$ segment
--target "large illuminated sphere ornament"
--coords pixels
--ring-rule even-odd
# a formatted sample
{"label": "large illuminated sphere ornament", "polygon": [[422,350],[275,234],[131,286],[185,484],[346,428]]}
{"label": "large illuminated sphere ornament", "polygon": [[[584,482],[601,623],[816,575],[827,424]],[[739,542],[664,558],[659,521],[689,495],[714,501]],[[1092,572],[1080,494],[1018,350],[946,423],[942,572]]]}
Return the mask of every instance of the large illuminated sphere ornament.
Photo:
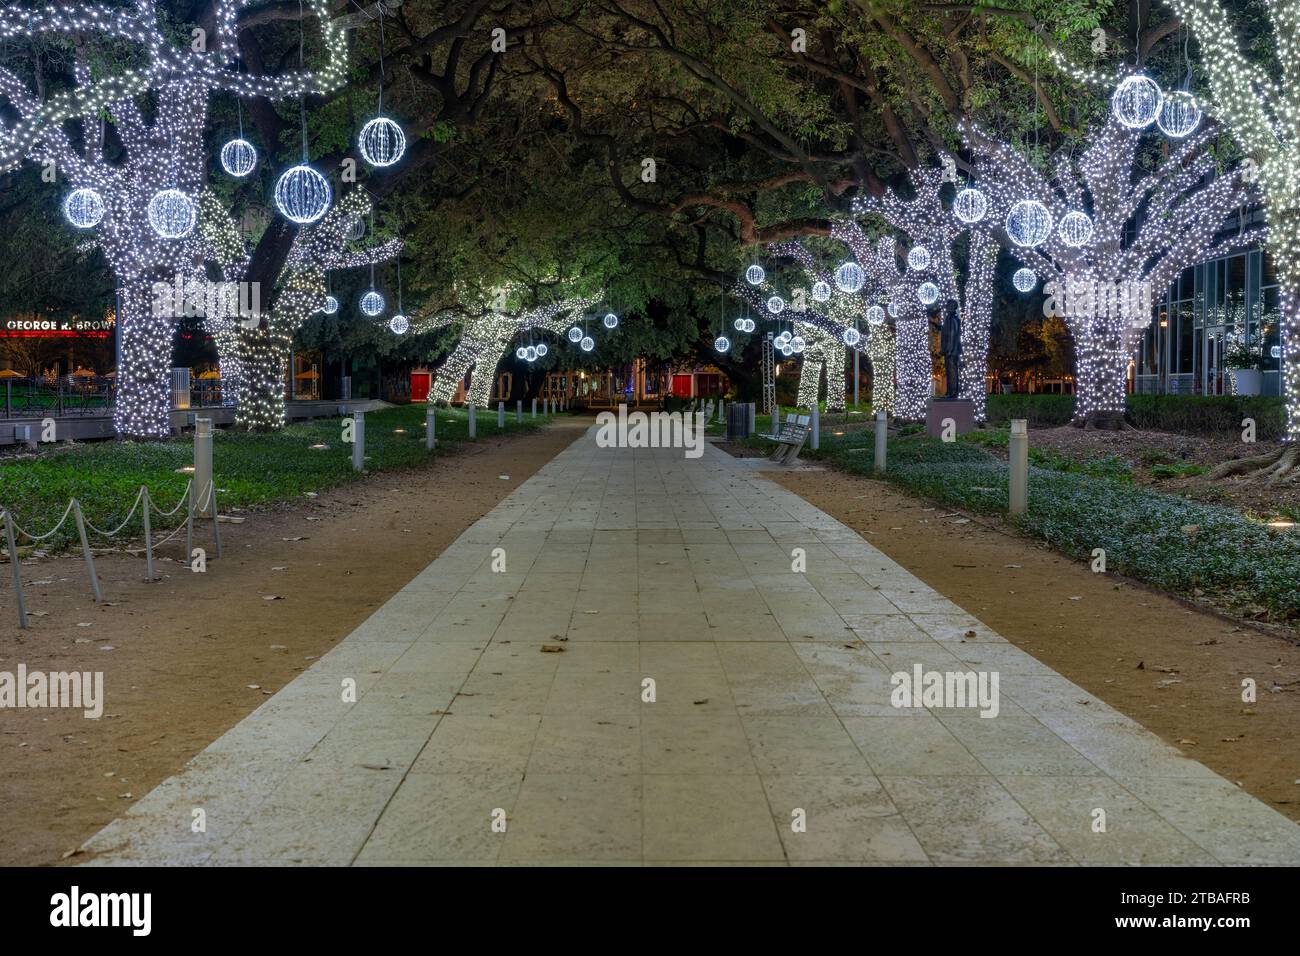
{"label": "large illuminated sphere ornament", "polygon": [[907,263],[909,268],[914,271],[922,271],[928,267],[931,261],[931,255],[926,247],[917,245],[908,251],[907,256]]}
{"label": "large illuminated sphere ornament", "polygon": [[813,284],[811,291],[811,295],[814,300],[820,302],[824,302],[830,299],[832,291],[829,284],[824,281],[819,280]]}
{"label": "large illuminated sphere ornament", "polygon": [[848,327],[842,334],[842,339],[845,345],[849,347],[855,347],[861,339],[861,334],[856,328]]}
{"label": "large illuminated sphere ornament", "polygon": [[373,317],[377,316],[384,310],[385,304],[384,296],[375,290],[371,289],[364,294],[360,300],[360,308],[362,312],[368,316]]}
{"label": "large illuminated sphere ornament", "polygon": [[1130,76],[1121,82],[1112,95],[1111,105],[1113,114],[1125,126],[1131,129],[1145,128],[1155,121],[1161,108],[1163,95],[1158,84],[1148,76],[1139,73]]}
{"label": "large illuminated sphere ornament", "polygon": [[549,352],[549,347],[544,343],[539,343],[536,347],[536,355],[539,357],[543,357]]}
{"label": "large illuminated sphere ornament", "polygon": [[92,188],[82,187],[74,190],[66,197],[63,206],[65,216],[72,225],[83,229],[95,227],[102,219],[105,213],[105,205],[99,193]]}
{"label": "large illuminated sphere ornament", "polygon": [[1054,222],[1050,211],[1040,202],[1031,199],[1017,202],[1011,208],[1006,219],[1006,228],[1008,235],[1015,244],[1024,247],[1036,247],[1046,241],[1050,236]]}
{"label": "large illuminated sphere ornament", "polygon": [[197,211],[194,203],[186,194],[176,189],[168,189],[157,192],[150,200],[147,207],[147,214],[150,225],[160,237],[171,240],[183,238],[193,230],[197,217]]}
{"label": "large illuminated sphere ornament", "polygon": [[339,310],[339,303],[337,298],[331,295],[327,295],[321,308],[322,312],[327,315],[333,315]]}
{"label": "large illuminated sphere ornament", "polygon": [[613,329],[617,327],[619,322],[619,318],[616,314],[611,312],[605,315],[603,319],[603,326],[608,329]]}
{"label": "large illuminated sphere ornament", "polygon": [[243,177],[252,172],[256,164],[257,154],[255,147],[249,142],[241,138],[236,138],[226,143],[222,148],[220,154],[220,163],[227,174],[237,178]]}
{"label": "large illuminated sphere ornament", "polygon": [[842,264],[837,268],[834,277],[836,287],[846,293],[856,293],[862,288],[865,282],[865,272],[858,263],[851,261]]}
{"label": "large illuminated sphere ornament", "polygon": [[274,200],[281,213],[291,221],[300,224],[313,223],[322,218],[328,210],[332,199],[332,190],[326,178],[319,172],[310,166],[303,164],[287,169],[277,180],[274,191]]}
{"label": "large illuminated sphere ornament", "polygon": [[886,314],[885,309],[878,305],[873,305],[866,310],[866,319],[869,325],[878,326],[883,324],[886,319]]}
{"label": "large illuminated sphere ornament", "polygon": [[795,350],[790,342],[786,341],[781,347],[780,350],[784,356],[788,357],[794,354]]}
{"label": "large illuminated sphere ornament", "polygon": [[752,264],[745,270],[745,278],[748,283],[755,286],[759,285],[765,280],[766,276],[765,269],[760,265],[756,264]]}
{"label": "large illuminated sphere ornament", "polygon": [[524,360],[530,363],[536,361],[538,356],[536,347],[529,345],[524,350]]}
{"label": "large illuminated sphere ornament", "polygon": [[396,163],[403,156],[406,146],[406,138],[400,126],[389,118],[381,116],[367,122],[363,127],[358,138],[358,146],[363,159],[369,164],[376,167],[387,167]]}
{"label": "large illuminated sphere ornament", "polygon": [[521,360],[525,360],[526,352],[526,346],[519,346],[516,350],[516,357]]}
{"label": "large illuminated sphere ornament", "polygon": [[359,216],[353,216],[350,220],[345,234],[345,238],[350,241],[355,241],[364,237],[366,233],[366,225],[364,220]]}
{"label": "large illuminated sphere ornament", "polygon": [[886,306],[889,317],[897,318],[900,310],[898,304],[891,299]]}
{"label": "large illuminated sphere ornament", "polygon": [[593,338],[589,336],[584,336],[581,340],[580,345],[581,349],[586,352],[593,351],[595,343]]}
{"label": "large illuminated sphere ornament", "polygon": [[397,335],[403,335],[409,330],[410,324],[406,316],[399,314],[393,316],[389,321],[389,327],[392,332]]}
{"label": "large illuminated sphere ornament", "polygon": [[756,322],[751,318],[745,318],[745,327],[744,331],[748,333],[753,333],[756,329]]}
{"label": "large illuminated sphere ornament", "polygon": [[775,295],[767,299],[766,306],[769,312],[773,314],[778,314],[784,310],[786,304],[782,297]]}
{"label": "large illuminated sphere ornament", "polygon": [[746,331],[745,320],[743,317],[737,317],[733,323],[733,328],[737,331],[742,332]]}
{"label": "large illuminated sphere ornament", "polygon": [[936,302],[939,296],[939,290],[937,285],[932,282],[926,282],[921,284],[917,291],[918,297],[922,304],[928,306]]}
{"label": "large illuminated sphere ornament", "polygon": [[1092,238],[1094,231],[1094,226],[1090,217],[1085,213],[1076,210],[1068,213],[1061,220],[1058,229],[1058,233],[1065,244],[1070,247],[1075,248],[1085,245]]}
{"label": "large illuminated sphere ornament", "polygon": [[806,347],[806,340],[801,336],[796,335],[790,342],[791,347],[795,353],[802,353]]}
{"label": "large illuminated sphere ornament", "polygon": [[1014,287],[1021,292],[1030,292],[1037,286],[1038,280],[1037,274],[1032,270],[1026,267],[1022,267],[1015,272],[1012,279]]}
{"label": "large illuminated sphere ornament", "polygon": [[713,343],[716,351],[720,353],[725,353],[729,351],[731,347],[731,341],[725,336],[718,336]]}
{"label": "large illuminated sphere ornament", "polygon": [[567,331],[567,336],[570,341],[574,343],[579,343],[583,337],[583,330],[577,326],[573,326]]}
{"label": "large illuminated sphere ornament", "polygon": [[959,191],[954,198],[953,211],[958,220],[967,224],[972,224],[983,220],[987,213],[988,205],[986,197],[982,191],[973,187],[968,187]]}
{"label": "large illuminated sphere ornament", "polygon": [[1157,125],[1161,131],[1171,138],[1180,139],[1190,135],[1198,126],[1202,118],[1202,114],[1195,97],[1188,91],[1175,91],[1167,94],[1164,98],[1156,120]]}

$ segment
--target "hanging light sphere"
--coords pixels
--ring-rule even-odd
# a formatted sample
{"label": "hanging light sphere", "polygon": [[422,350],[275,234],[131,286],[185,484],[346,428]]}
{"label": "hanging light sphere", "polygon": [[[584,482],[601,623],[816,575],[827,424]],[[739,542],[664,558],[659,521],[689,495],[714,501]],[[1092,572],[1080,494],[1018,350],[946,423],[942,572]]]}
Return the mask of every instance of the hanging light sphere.
{"label": "hanging light sphere", "polygon": [[1013,205],[1007,216],[1006,227],[1008,235],[1015,244],[1024,247],[1036,247],[1046,241],[1050,236],[1053,224],[1053,218],[1049,210],[1040,202],[1031,199],[1020,201]]}
{"label": "hanging light sphere", "polygon": [[350,241],[355,241],[364,237],[366,233],[366,222],[359,216],[353,216],[348,223],[344,238]]}
{"label": "hanging light sphere", "polygon": [[403,335],[409,330],[410,324],[406,316],[399,313],[393,316],[389,321],[389,329],[396,335]]}
{"label": "hanging light sphere", "polygon": [[968,187],[959,191],[954,198],[953,212],[958,220],[967,224],[972,224],[983,220],[987,213],[988,205],[986,197],[982,191],[973,187]]}
{"label": "hanging light sphere", "polygon": [[157,192],[150,200],[147,207],[147,216],[153,230],[162,238],[171,240],[183,238],[193,230],[197,216],[195,205],[189,197],[178,189],[167,189]]}
{"label": "hanging light sphere", "polygon": [[724,335],[720,335],[715,340],[713,344],[716,351],[720,353],[725,353],[729,351],[731,347],[731,341]]}
{"label": "hanging light sphere", "polygon": [[1021,292],[1030,292],[1037,286],[1038,278],[1034,271],[1026,267],[1022,267],[1015,272],[1012,279],[1014,287]]}
{"label": "hanging light sphere", "polygon": [[865,272],[858,263],[851,261],[842,264],[837,268],[834,277],[836,287],[847,293],[855,293],[859,291],[865,282]]}
{"label": "hanging light sphere", "polygon": [[567,331],[567,336],[570,341],[574,343],[579,343],[583,337],[583,330],[577,326],[573,326]]}
{"label": "hanging light sphere", "polygon": [[619,322],[619,318],[616,314],[611,312],[606,314],[603,319],[603,326],[608,329],[613,329],[617,327]]}
{"label": "hanging light sphere", "polygon": [[1174,91],[1165,95],[1156,119],[1157,125],[1161,131],[1171,138],[1181,139],[1191,134],[1199,125],[1202,115],[1195,97],[1188,91]]}
{"label": "hanging light sphere", "polygon": [[796,335],[790,342],[791,347],[795,353],[802,353],[806,347],[806,341],[802,336]]}
{"label": "hanging light sphere", "polygon": [[516,350],[516,357],[521,360],[525,360],[526,352],[526,347],[522,346],[518,346]]}
{"label": "hanging light sphere", "polygon": [[359,135],[358,142],[359,150],[364,160],[369,164],[376,167],[387,167],[396,163],[403,156],[406,146],[406,138],[400,126],[394,120],[381,116],[366,122]]}
{"label": "hanging light sphere", "polygon": [[530,345],[524,349],[524,360],[530,363],[536,361],[538,354],[535,346]]}
{"label": "hanging light sphere", "polygon": [[1076,248],[1084,245],[1092,238],[1094,231],[1094,226],[1090,217],[1085,213],[1076,210],[1068,213],[1062,218],[1058,228],[1058,233],[1064,243],[1069,247]]}
{"label": "hanging light sphere", "polygon": [[794,349],[788,340],[781,346],[780,350],[784,356],[788,357],[794,354]]}
{"label": "hanging light sphere", "polygon": [[875,326],[883,324],[886,319],[886,314],[885,309],[878,305],[873,305],[866,310],[866,319],[869,324]]}
{"label": "hanging light sphere", "polygon": [[782,312],[785,308],[785,302],[781,296],[773,295],[766,301],[766,307],[770,313],[775,314]]}
{"label": "hanging light sphere", "polygon": [[544,343],[539,343],[536,347],[536,355],[539,357],[543,357],[549,352],[549,347]]}
{"label": "hanging light sphere", "polygon": [[736,331],[743,332],[745,331],[745,319],[742,317],[737,317],[733,323],[733,327]]}
{"label": "hanging light sphere", "polygon": [[316,222],[324,216],[332,200],[332,190],[326,178],[319,172],[310,166],[303,164],[288,169],[278,178],[274,191],[274,200],[281,213],[292,222],[303,224]]}
{"label": "hanging light sphere", "polygon": [[745,318],[744,322],[745,324],[744,331],[748,333],[753,333],[756,329],[756,322],[751,318]]}
{"label": "hanging light sphere", "polygon": [[1112,111],[1121,124],[1131,129],[1145,128],[1155,120],[1161,108],[1162,93],[1158,84],[1145,74],[1138,73],[1130,76],[1122,81],[1113,93],[1111,103]]}
{"label": "hanging light sphere", "polygon": [[918,298],[922,304],[928,306],[936,302],[939,296],[939,290],[936,284],[932,282],[926,282],[921,284],[917,291]]}
{"label": "hanging light sphere", "polygon": [[855,347],[861,339],[861,334],[856,328],[850,327],[845,329],[842,335],[842,339],[845,345],[849,347]]}
{"label": "hanging light sphere", "polygon": [[819,280],[813,284],[811,291],[811,295],[814,300],[820,302],[824,302],[830,299],[832,291],[830,285],[824,281]]}
{"label": "hanging light sphere", "polygon": [[249,142],[241,138],[236,138],[223,145],[219,156],[221,165],[227,174],[237,178],[248,175],[256,167],[257,153],[255,147]]}
{"label": "hanging light sphere", "polygon": [[377,316],[384,310],[385,304],[384,297],[378,291],[371,289],[362,296],[359,303],[361,311],[368,316],[373,317]]}
{"label": "hanging light sphere", "polygon": [[583,336],[580,343],[580,346],[583,351],[589,352],[593,350],[595,343],[593,338],[589,336]]}
{"label": "hanging light sphere", "polygon": [[327,315],[333,315],[339,310],[339,303],[337,298],[331,295],[326,295],[324,302],[321,308],[322,312]]}
{"label": "hanging light sphere", "polygon": [[92,228],[102,220],[105,213],[105,206],[99,192],[86,186],[74,190],[66,197],[63,206],[64,213],[69,222],[78,228]]}
{"label": "hanging light sphere", "polygon": [[766,274],[765,269],[760,265],[756,264],[752,264],[745,270],[745,277],[747,282],[752,285],[757,286],[761,284],[766,278]]}
{"label": "hanging light sphere", "polygon": [[931,261],[931,255],[926,247],[918,245],[909,250],[907,254],[907,263],[909,268],[914,271],[922,271],[928,267]]}

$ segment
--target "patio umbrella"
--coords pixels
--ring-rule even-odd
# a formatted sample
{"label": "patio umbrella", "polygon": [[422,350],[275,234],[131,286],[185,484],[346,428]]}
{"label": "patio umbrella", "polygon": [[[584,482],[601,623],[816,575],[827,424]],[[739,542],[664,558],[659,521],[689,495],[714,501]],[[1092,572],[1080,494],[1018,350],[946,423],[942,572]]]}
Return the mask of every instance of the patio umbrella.
{"label": "patio umbrella", "polygon": [[220,372],[215,370],[210,370],[202,373],[197,377],[201,380],[211,380],[220,378]]}
{"label": "patio umbrella", "polygon": [[96,373],[83,367],[80,367],[71,373],[70,373],[72,377],[89,378],[94,378]]}
{"label": "patio umbrella", "polygon": [[4,379],[23,378],[27,377],[23,373],[10,369],[0,370],[0,379]]}
{"label": "patio umbrella", "polygon": [[296,374],[295,379],[304,379],[311,380],[318,379],[320,376],[318,372],[314,370],[309,370]]}

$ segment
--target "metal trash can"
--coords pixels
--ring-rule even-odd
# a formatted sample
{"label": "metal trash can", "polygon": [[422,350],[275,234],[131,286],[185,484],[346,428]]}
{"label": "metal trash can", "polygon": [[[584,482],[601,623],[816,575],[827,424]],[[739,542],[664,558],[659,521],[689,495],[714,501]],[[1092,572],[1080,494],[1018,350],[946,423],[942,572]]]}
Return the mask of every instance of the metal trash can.
{"label": "metal trash can", "polygon": [[752,424],[755,408],[754,403],[732,403],[727,406],[727,429],[726,436],[729,441],[740,440],[750,437],[752,433]]}

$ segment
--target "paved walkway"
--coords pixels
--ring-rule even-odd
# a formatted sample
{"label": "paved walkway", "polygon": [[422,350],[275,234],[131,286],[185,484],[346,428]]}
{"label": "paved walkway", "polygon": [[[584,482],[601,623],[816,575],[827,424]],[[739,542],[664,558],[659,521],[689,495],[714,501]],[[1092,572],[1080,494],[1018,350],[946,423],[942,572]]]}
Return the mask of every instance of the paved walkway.
{"label": "paved walkway", "polygon": [[[337,647],[86,844],[100,863],[492,864],[686,862],[936,864],[971,863],[1300,863],[1300,828],[1000,638],[832,518],[712,447],[696,461],[670,450],[599,450],[589,432],[501,503]],[[1000,713],[991,720],[968,708],[900,709],[890,705],[890,675],[921,664],[926,672],[997,671]],[[795,548],[806,552],[807,573],[791,573]],[[357,702],[343,703],[342,682],[356,680]],[[496,548],[504,550],[506,572],[491,570]],[[207,831],[194,833],[195,809],[203,809]],[[654,702],[643,702],[645,680],[653,680]]]}

